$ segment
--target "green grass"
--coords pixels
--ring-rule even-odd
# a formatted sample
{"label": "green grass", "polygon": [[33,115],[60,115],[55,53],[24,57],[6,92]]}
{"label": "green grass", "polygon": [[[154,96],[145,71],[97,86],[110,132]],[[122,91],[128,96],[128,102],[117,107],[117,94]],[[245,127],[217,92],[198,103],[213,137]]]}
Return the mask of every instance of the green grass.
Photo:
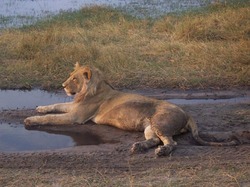
{"label": "green grass", "polygon": [[38,87],[47,89],[60,88],[61,84],[67,77],[76,61],[85,64],[94,65],[102,70],[112,85],[121,88],[142,88],[149,87],[153,88],[204,89],[208,88],[219,89],[250,86],[250,55],[249,51],[250,25],[249,3],[235,4],[223,4],[210,5],[205,9],[179,14],[169,14],[155,20],[149,19],[138,19],[111,8],[103,7],[88,7],[72,13],[64,13],[31,26],[27,26],[19,29],[9,29],[1,31],[0,38],[0,88],[31,88]]}

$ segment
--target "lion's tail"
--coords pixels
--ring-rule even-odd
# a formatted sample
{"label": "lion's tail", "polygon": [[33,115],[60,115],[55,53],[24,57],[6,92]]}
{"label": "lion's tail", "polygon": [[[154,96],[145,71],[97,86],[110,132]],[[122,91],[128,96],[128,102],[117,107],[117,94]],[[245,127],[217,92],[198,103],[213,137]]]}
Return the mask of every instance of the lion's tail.
{"label": "lion's tail", "polygon": [[196,122],[194,121],[192,117],[189,117],[189,121],[188,119],[187,125],[193,136],[193,137],[198,143],[202,145],[215,146],[229,146],[238,145],[238,141],[237,140],[233,140],[228,142],[209,142],[204,140],[199,136],[198,129]]}

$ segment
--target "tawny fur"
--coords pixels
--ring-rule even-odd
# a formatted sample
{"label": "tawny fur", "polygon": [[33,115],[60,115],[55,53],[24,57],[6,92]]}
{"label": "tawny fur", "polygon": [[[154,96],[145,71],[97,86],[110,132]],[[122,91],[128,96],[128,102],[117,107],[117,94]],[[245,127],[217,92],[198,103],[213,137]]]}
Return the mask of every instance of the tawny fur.
{"label": "tawny fur", "polygon": [[100,125],[110,125],[125,130],[140,131],[144,131],[145,141],[134,143],[131,149],[131,153],[142,152],[163,143],[163,145],[159,146],[155,151],[156,155],[160,156],[167,155],[172,151],[177,144],[172,138],[173,136],[190,130],[195,140],[202,145],[213,145],[217,146],[232,145],[236,145],[238,141],[222,142],[224,143],[214,142],[208,142],[201,139],[198,134],[197,126],[193,119],[179,107],[168,102],[154,99],[135,94],[121,92],[113,89],[104,79],[102,74],[98,69],[80,65],[76,63],[74,71],[70,75],[70,77],[62,84],[67,95],[75,95],[74,102],[56,104],[47,106],[39,106],[36,110],[41,113],[58,113],[56,114],[49,114],[42,116],[34,116],[26,118],[25,121],[26,126],[47,124],[52,125],[79,124],[83,124],[90,120]]}

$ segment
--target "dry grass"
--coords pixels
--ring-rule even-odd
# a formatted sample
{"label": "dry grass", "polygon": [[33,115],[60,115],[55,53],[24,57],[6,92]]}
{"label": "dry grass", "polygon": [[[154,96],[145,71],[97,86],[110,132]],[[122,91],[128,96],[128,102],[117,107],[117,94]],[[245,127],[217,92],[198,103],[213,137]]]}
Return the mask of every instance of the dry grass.
{"label": "dry grass", "polygon": [[223,187],[232,186],[245,186],[249,185],[249,171],[244,163],[237,165],[233,163],[229,164],[209,164],[206,167],[204,163],[199,165],[191,165],[187,166],[180,164],[178,165],[169,163],[168,167],[165,166],[161,168],[152,167],[142,172],[133,172],[133,171],[121,173],[122,174],[113,173],[109,170],[106,171],[102,169],[94,169],[91,171],[86,171],[84,168],[75,170],[73,169],[62,169],[58,168],[54,169],[46,169],[42,168],[38,169],[0,169],[0,181],[2,185],[10,187],[15,186],[37,186],[41,187],[46,186],[94,186],[98,187],[105,186],[122,186],[126,187],[141,186],[156,186],[163,187],[170,186],[168,187],[179,186],[219,186]]}
{"label": "dry grass", "polygon": [[166,87],[183,89],[194,88],[212,88],[219,89],[233,87],[250,87],[250,60],[249,45],[250,22],[249,4],[236,7],[217,4],[207,8],[203,13],[197,12],[187,13],[180,15],[168,15],[157,20],[137,19],[123,14],[119,11],[103,7],[89,7],[74,13],[65,13],[50,20],[39,23],[33,26],[20,29],[13,29],[1,31],[0,40],[0,68],[1,88],[39,87],[48,88],[58,88],[71,70],[75,61],[96,66],[105,72],[106,76],[115,87],[155,87]]}

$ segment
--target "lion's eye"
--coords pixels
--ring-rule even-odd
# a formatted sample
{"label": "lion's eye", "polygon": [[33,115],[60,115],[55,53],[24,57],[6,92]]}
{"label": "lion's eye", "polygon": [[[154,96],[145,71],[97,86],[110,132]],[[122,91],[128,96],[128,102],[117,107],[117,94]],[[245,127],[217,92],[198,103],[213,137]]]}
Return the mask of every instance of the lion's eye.
{"label": "lion's eye", "polygon": [[78,80],[74,77],[72,80],[75,82]]}

